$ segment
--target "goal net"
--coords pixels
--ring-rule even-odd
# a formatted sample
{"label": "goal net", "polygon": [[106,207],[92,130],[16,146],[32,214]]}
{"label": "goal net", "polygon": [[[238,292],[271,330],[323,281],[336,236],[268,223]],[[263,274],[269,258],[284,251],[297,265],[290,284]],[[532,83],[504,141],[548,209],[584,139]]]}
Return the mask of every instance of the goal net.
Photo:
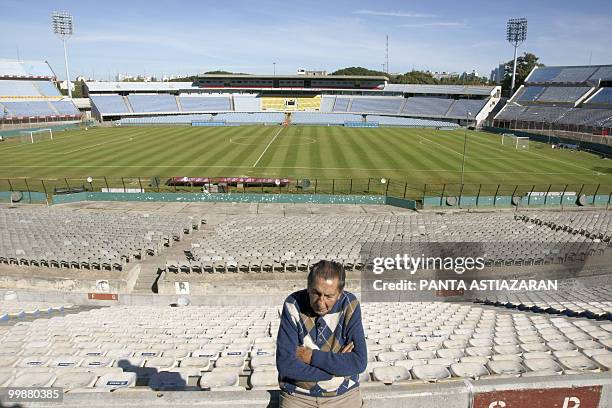
{"label": "goal net", "polygon": [[25,131],[20,132],[20,137],[21,143],[34,143],[38,142],[43,141],[53,140],[53,134],[51,129],[37,129],[39,130]]}
{"label": "goal net", "polygon": [[502,145],[519,150],[529,150],[529,137],[519,137],[513,134],[504,133],[502,136]]}

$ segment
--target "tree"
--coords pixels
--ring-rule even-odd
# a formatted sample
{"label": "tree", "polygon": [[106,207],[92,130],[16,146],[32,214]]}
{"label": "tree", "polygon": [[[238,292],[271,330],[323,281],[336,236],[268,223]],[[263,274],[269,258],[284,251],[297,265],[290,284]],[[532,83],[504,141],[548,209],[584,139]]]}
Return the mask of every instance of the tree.
{"label": "tree", "polygon": [[435,78],[431,74],[427,72],[417,71],[414,70],[398,76],[392,79],[391,83],[406,84],[436,84],[437,82]]}
{"label": "tree", "polygon": [[[539,62],[539,57],[531,53],[526,52],[521,56],[517,57],[517,59],[515,89],[514,90],[518,89],[524,82],[529,73],[536,67],[541,67],[546,66]],[[513,61],[512,59],[505,64],[505,74],[502,83],[502,91],[509,94],[512,93],[510,89],[512,81]]]}
{"label": "tree", "polygon": [[388,76],[387,72],[372,70],[362,67],[347,67],[349,68],[344,68],[331,73],[331,75],[341,75],[362,76]]}

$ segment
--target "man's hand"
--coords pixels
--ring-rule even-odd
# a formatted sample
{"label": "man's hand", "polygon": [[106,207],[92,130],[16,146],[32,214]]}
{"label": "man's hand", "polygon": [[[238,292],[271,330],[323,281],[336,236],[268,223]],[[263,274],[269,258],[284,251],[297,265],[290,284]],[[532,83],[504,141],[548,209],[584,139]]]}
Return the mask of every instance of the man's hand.
{"label": "man's hand", "polygon": [[[296,350],[296,357],[301,361],[309,365],[311,362],[313,350],[307,347],[303,346],[298,346]],[[353,342],[351,342],[346,344],[340,349],[339,353],[347,353],[351,352],[354,348]]]}
{"label": "man's hand", "polygon": [[296,350],[296,357],[303,362],[307,364],[311,364],[312,353],[312,349],[302,346],[298,346]]}
{"label": "man's hand", "polygon": [[342,353],[347,353],[352,352],[353,348],[354,350],[354,345],[352,341],[346,344],[341,348],[339,352]]}

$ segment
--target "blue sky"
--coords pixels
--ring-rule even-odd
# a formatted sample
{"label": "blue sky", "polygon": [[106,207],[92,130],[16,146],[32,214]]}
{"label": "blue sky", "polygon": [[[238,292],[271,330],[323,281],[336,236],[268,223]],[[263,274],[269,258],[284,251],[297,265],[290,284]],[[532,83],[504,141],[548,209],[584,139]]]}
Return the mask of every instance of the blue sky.
{"label": "blue sky", "polygon": [[462,72],[474,69],[486,74],[500,62],[511,59],[513,50],[505,40],[505,24],[509,17],[525,17],[529,19],[528,40],[518,51],[535,52],[546,65],[580,65],[582,64],[612,64],[612,10],[608,0],[556,1],[466,1],[440,0],[435,3],[415,0],[395,1],[252,1],[122,1],[108,0],[103,2],[81,1],[0,0],[0,58],[18,58],[49,61],[59,77],[64,77],[63,50],[60,41],[50,31],[50,15],[53,10],[70,11],[75,17],[75,34],[69,41],[69,60],[72,74],[107,79],[117,73],[140,74],[193,74],[216,69],[271,75],[275,61],[277,73],[294,74],[297,68],[333,70],[349,66],[362,66],[380,70],[385,59],[385,35],[389,34],[390,72],[404,72],[413,69]]}

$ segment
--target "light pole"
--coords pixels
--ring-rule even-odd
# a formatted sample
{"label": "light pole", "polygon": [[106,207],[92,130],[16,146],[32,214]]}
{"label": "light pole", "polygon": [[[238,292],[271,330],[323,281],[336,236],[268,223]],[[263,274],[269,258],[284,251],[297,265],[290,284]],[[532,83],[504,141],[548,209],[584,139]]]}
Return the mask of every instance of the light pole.
{"label": "light pole", "polygon": [[469,124],[469,117],[471,116],[471,112],[467,111],[466,114],[466,121],[464,133],[464,139],[463,154],[462,158],[461,177],[461,183],[459,184],[463,185],[464,183],[464,177],[465,159],[466,155],[467,137],[467,132]]}
{"label": "light pole", "polygon": [[276,76],[276,62],[273,62],[273,76]]}
{"label": "light pole", "polygon": [[518,46],[526,40],[527,34],[527,18],[512,18],[507,23],[507,41],[511,43],[514,47],[514,51],[513,70],[511,87],[510,92],[510,96],[514,90],[515,84],[517,58],[517,50]]}
{"label": "light pole", "polygon": [[68,39],[73,33],[73,19],[72,15],[66,12],[53,12],[52,17],[52,28],[54,33],[62,40],[64,48],[64,52],[66,75],[66,80],[68,92],[68,96],[72,99],[72,93],[69,72],[67,53],[67,46],[66,44]]}

